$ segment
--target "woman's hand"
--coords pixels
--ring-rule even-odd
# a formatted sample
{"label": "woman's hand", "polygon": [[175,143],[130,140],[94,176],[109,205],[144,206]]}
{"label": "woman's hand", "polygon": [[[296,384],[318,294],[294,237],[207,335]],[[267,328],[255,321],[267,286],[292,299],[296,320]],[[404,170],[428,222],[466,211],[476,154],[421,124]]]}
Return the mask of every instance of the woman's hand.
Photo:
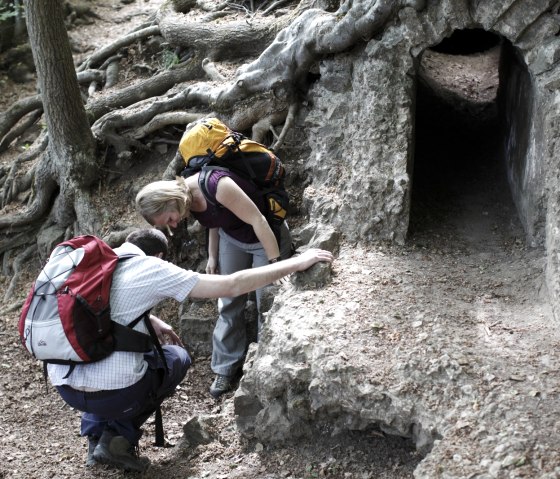
{"label": "woman's hand", "polygon": [[205,271],[208,274],[218,274],[218,269],[219,263],[218,259],[219,255],[219,237],[218,228],[209,228],[208,245],[208,259]]}
{"label": "woman's hand", "polygon": [[205,272],[208,274],[217,274],[218,272],[218,262],[216,258],[211,256],[209,256],[206,267]]}
{"label": "woman's hand", "polygon": [[151,322],[157,337],[161,344],[169,344],[176,345],[184,347],[183,343],[177,334],[173,331],[172,327],[160,319],[153,315],[150,315],[150,320]]}

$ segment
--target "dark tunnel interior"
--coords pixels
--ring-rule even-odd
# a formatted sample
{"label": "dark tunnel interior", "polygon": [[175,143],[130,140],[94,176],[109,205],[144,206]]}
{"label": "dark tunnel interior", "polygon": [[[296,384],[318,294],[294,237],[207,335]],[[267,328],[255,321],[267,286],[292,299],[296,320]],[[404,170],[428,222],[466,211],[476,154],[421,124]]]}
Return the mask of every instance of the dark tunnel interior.
{"label": "dark tunnel interior", "polygon": [[[409,224],[409,239],[413,240],[423,235],[441,234],[468,241],[475,236],[480,240],[486,241],[497,228],[520,228],[507,174],[507,163],[504,157],[504,138],[508,136],[500,109],[503,102],[499,99],[502,89],[502,78],[494,101],[483,106],[469,104],[469,99],[454,97],[446,94],[430,83],[418,78],[416,95],[414,164],[412,170],[412,185]],[[480,30],[458,31],[432,50],[452,56],[455,65],[462,60],[457,55],[475,55],[500,44],[500,37]]]}
{"label": "dark tunnel interior", "polygon": [[486,51],[500,43],[500,37],[495,34],[482,29],[463,29],[459,30],[455,30],[450,37],[445,38],[437,45],[431,48],[434,51],[451,55],[469,55]]}

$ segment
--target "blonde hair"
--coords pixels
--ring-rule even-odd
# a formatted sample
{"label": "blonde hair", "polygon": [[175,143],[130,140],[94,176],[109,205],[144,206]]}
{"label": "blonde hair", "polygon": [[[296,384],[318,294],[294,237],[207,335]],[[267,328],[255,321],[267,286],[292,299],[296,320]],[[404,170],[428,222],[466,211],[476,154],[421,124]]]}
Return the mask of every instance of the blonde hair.
{"label": "blonde hair", "polygon": [[160,181],[152,182],[141,189],[136,196],[136,210],[151,224],[153,224],[153,218],[162,213],[168,211],[177,211],[182,218],[186,217],[190,210],[192,202],[192,194],[182,178],[177,177],[176,180]]}

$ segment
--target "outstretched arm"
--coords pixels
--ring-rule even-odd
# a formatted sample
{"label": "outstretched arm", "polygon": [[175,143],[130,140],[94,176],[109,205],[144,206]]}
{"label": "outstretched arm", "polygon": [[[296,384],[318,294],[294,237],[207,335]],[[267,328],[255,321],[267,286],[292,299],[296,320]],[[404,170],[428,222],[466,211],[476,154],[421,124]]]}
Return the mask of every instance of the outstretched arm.
{"label": "outstretched arm", "polygon": [[319,249],[311,249],[306,251],[302,254],[273,264],[255,268],[243,270],[229,275],[222,276],[202,274],[196,286],[191,291],[188,297],[195,298],[208,298],[231,297],[238,296],[265,286],[272,283],[280,278],[296,271],[303,271],[319,261],[332,262],[333,257],[331,252]]}

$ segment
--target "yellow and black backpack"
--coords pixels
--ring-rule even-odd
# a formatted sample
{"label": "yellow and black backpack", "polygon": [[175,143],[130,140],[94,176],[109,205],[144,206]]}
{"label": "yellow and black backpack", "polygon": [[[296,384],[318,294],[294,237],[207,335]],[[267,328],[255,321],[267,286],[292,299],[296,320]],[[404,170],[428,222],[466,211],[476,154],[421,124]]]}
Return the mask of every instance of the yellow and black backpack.
{"label": "yellow and black backpack", "polygon": [[199,186],[206,199],[212,204],[216,204],[209,196],[207,186],[207,179],[211,171],[217,169],[227,170],[250,180],[259,187],[266,199],[267,208],[266,217],[279,242],[280,225],[285,219],[289,205],[289,196],[284,187],[285,169],[280,159],[267,147],[246,137],[242,134],[232,130],[218,118],[205,118],[196,122],[188,127],[181,139],[179,145],[179,151],[186,165],[181,173],[182,177],[188,177],[200,172],[198,180]]}

